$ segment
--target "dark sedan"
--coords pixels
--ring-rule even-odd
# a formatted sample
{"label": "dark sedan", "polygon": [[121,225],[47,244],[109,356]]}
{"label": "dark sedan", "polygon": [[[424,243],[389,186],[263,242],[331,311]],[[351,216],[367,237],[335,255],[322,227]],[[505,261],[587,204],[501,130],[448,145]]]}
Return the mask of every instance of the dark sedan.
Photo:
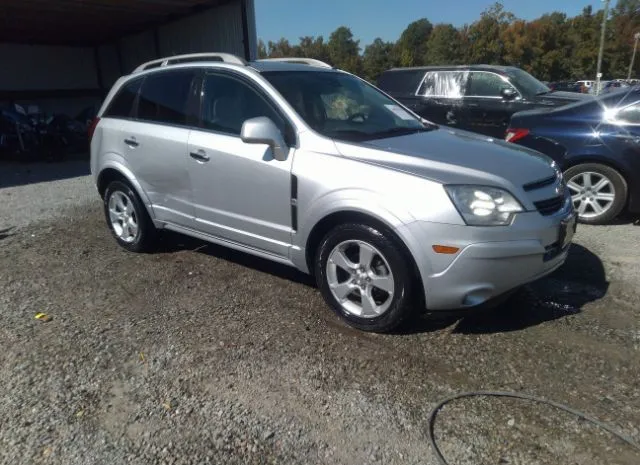
{"label": "dark sedan", "polygon": [[592,224],[601,224],[609,222],[619,215],[625,208],[632,213],[640,213],[640,86],[621,90],[586,101],[554,109],[525,111],[513,114],[505,140],[534,149],[550,156],[556,161],[563,171],[581,222]]}

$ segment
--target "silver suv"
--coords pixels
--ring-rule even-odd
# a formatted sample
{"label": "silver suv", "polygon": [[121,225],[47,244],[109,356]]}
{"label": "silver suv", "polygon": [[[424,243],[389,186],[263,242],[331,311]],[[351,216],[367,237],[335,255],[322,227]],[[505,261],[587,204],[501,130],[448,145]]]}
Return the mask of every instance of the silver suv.
{"label": "silver suv", "polygon": [[575,228],[575,217],[569,193],[557,168],[544,155],[482,136],[433,125],[360,78],[317,61],[301,59],[246,61],[224,53],[173,57],[144,64],[114,85],[96,119],[91,139],[91,167],[109,227],[121,247],[133,252],[151,249],[159,229],[172,230],[292,266],[313,275],[328,305],[351,325],[366,331],[391,331],[417,308],[433,312],[477,308],[557,269],[564,262]]}

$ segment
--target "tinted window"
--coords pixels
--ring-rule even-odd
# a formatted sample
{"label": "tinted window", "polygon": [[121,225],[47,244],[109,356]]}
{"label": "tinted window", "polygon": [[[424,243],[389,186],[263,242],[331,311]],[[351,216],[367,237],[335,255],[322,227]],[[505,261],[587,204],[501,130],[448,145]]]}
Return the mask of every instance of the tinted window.
{"label": "tinted window", "polygon": [[485,72],[475,72],[470,73],[467,96],[494,97],[500,97],[502,89],[514,89],[506,80],[506,79],[496,74]]}
{"label": "tinted window", "polygon": [[133,113],[133,108],[136,97],[143,79],[136,79],[125,84],[118,92],[112,101],[105,113],[104,117],[122,118],[131,117]]}
{"label": "tinted window", "polygon": [[640,102],[622,109],[617,113],[616,120],[620,122],[631,124],[640,124]]}
{"label": "tinted window", "polygon": [[256,117],[264,116],[270,118],[284,132],[284,121],[264,98],[248,85],[242,81],[233,77],[219,74],[207,74],[204,80],[204,97],[202,109],[202,123],[205,128],[212,130],[239,135],[243,124],[246,120]]}
{"label": "tinted window", "polygon": [[525,71],[519,68],[506,68],[506,74],[510,77],[511,81],[523,94],[532,96],[535,95],[541,95],[550,92],[550,88]]}
{"label": "tinted window", "polygon": [[424,71],[412,71],[393,71],[383,72],[378,81],[378,87],[384,91],[391,94],[413,94],[417,88],[421,80],[424,75]]}
{"label": "tinted window", "polygon": [[429,97],[461,98],[464,94],[464,91],[469,73],[465,71],[433,71],[427,73],[418,90],[417,95]]}
{"label": "tinted window", "polygon": [[188,98],[195,89],[195,73],[191,70],[177,70],[169,72],[162,72],[149,75],[145,78],[140,95],[137,115],[139,119],[150,121],[182,125],[193,124],[197,119],[197,113],[191,108],[193,99]]}

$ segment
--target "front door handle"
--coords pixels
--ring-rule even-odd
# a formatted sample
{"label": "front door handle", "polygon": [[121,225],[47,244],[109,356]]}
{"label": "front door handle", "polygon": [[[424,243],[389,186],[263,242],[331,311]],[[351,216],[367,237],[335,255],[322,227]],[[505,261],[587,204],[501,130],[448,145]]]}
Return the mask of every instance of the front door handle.
{"label": "front door handle", "polygon": [[206,153],[204,150],[199,150],[196,152],[190,152],[190,156],[196,160],[200,162],[207,162],[211,159],[210,158]]}
{"label": "front door handle", "polygon": [[124,140],[125,144],[126,144],[131,148],[135,148],[139,146],[139,144],[136,139],[135,137],[131,137]]}

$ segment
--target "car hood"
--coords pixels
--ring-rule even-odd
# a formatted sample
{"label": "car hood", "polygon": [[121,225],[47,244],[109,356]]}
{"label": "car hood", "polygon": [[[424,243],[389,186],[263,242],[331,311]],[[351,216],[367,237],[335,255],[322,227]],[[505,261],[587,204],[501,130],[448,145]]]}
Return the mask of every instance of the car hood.
{"label": "car hood", "polygon": [[555,172],[551,165],[552,161],[549,157],[529,149],[469,132],[453,129],[443,128],[421,133],[357,143],[337,141],[336,146],[343,156],[405,172],[446,184],[478,184],[508,187],[514,186],[521,187],[526,184],[553,176]]}

